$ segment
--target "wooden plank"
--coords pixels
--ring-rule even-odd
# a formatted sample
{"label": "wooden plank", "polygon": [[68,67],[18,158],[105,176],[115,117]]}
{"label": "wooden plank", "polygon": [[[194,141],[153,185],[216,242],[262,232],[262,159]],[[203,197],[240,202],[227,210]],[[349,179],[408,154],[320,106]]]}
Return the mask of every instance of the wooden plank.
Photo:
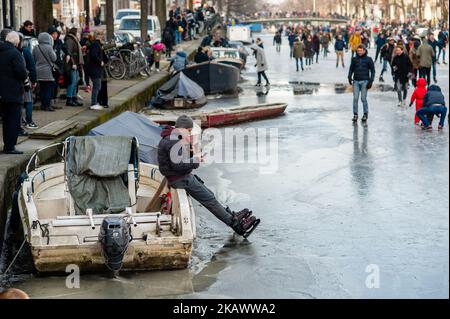
{"label": "wooden plank", "polygon": [[43,127],[36,130],[30,134],[30,138],[41,139],[52,139],[57,137],[65,132],[72,129],[78,125],[78,122],[73,120],[59,120],[48,124]]}

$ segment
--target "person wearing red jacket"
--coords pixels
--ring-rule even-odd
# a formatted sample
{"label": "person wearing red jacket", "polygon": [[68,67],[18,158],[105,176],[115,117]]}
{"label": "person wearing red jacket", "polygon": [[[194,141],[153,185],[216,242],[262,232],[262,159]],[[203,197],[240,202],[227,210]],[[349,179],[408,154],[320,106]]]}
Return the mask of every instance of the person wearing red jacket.
{"label": "person wearing red jacket", "polygon": [[[415,100],[416,106],[416,112],[420,109],[421,109],[423,105],[423,101],[424,97],[427,92],[426,83],[427,85],[425,78],[419,78],[416,83],[416,88],[411,96],[410,104],[409,106],[411,107]],[[415,124],[418,125],[420,121],[419,117],[415,114]]]}

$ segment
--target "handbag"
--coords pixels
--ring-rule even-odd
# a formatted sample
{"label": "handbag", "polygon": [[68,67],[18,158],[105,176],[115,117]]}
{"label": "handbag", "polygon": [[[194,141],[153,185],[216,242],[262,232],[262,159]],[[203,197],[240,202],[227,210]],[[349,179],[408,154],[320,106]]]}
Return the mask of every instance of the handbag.
{"label": "handbag", "polygon": [[60,69],[54,64],[50,62],[42,51],[39,45],[38,48],[44,58],[51,67],[52,73],[52,75],[55,81],[58,81],[60,79],[61,73]]}

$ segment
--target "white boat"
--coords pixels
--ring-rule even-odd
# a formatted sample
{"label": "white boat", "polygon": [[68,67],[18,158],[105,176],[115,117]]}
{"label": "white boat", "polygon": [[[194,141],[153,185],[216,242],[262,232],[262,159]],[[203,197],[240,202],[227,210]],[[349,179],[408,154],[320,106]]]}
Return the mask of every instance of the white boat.
{"label": "white boat", "polygon": [[226,64],[232,65],[240,70],[244,67],[244,61],[241,57],[239,50],[235,48],[213,47],[211,48],[212,56],[214,57],[214,61],[221,63]]}
{"label": "white boat", "polygon": [[252,32],[250,27],[248,26],[238,25],[240,26],[231,26],[227,28],[227,36],[230,41],[240,41],[244,43],[244,44],[248,44],[252,43]]}
{"label": "white boat", "polygon": [[[157,166],[139,162],[137,152],[139,146],[136,139],[132,139],[132,156],[125,173],[118,177],[128,191],[130,205],[115,213],[105,211],[99,214],[94,214],[94,209],[88,208],[85,213],[80,214],[77,199],[72,196],[73,192],[69,190],[71,184],[68,167],[71,160],[70,143],[74,143],[73,138],[68,138],[65,142],[49,146],[36,152],[32,157],[26,168],[26,178],[21,186],[19,194],[19,209],[25,236],[30,246],[35,267],[38,272],[65,272],[68,265],[77,265],[81,271],[102,271],[108,268],[116,272],[120,269],[125,270],[174,269],[186,268],[191,256],[193,240],[195,236],[195,217],[192,203],[183,189],[169,189],[165,179],[160,173]],[[64,160],[38,167],[39,155],[53,147],[61,147]],[[121,247],[110,243],[123,235],[130,235]],[[77,139],[100,139],[112,137],[77,137]],[[111,161],[114,157],[112,153],[107,161]],[[124,251],[117,255],[117,249]]]}

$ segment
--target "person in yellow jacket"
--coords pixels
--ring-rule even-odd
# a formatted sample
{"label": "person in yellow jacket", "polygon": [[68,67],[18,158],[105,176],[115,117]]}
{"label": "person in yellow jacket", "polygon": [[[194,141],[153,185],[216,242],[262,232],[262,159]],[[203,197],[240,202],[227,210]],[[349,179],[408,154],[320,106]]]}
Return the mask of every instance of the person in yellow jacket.
{"label": "person in yellow jacket", "polygon": [[357,32],[353,33],[349,40],[349,43],[351,47],[352,55],[351,55],[353,59],[358,47],[362,42],[360,31],[355,31]]}

